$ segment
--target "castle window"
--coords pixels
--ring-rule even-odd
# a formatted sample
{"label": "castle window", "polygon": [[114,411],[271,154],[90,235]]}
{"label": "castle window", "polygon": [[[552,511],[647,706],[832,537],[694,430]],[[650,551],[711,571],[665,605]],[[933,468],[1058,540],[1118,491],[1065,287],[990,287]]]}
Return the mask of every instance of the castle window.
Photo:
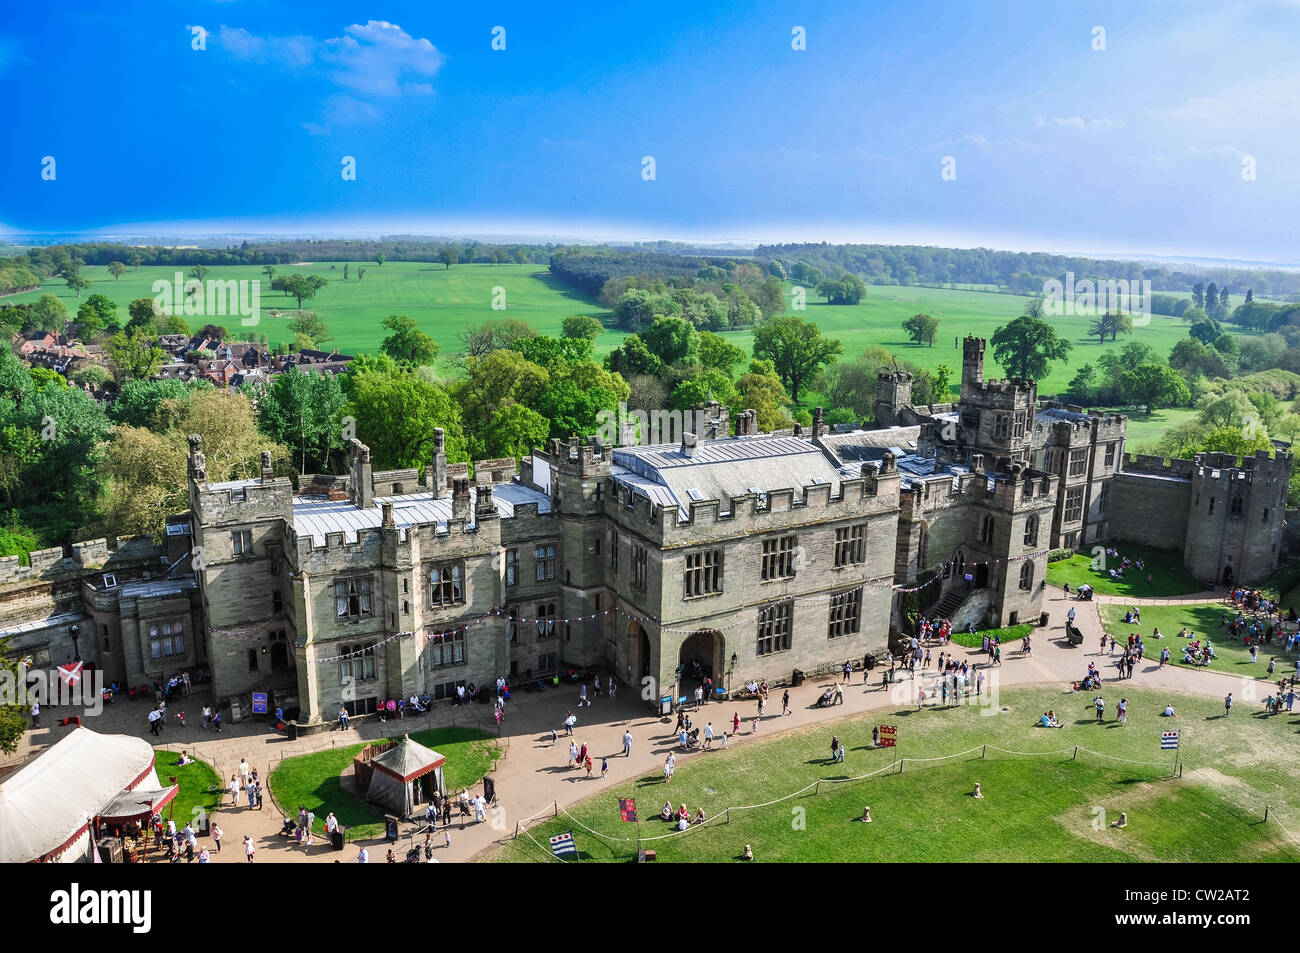
{"label": "castle window", "polygon": [[864,561],[865,555],[865,546],[866,524],[860,524],[854,526],[838,528],[836,532],[835,552],[834,565],[838,567],[860,563]]}
{"label": "castle window", "polygon": [[1104,463],[1105,467],[1113,467],[1115,460],[1115,456],[1117,444],[1113,442],[1106,445]]}
{"label": "castle window", "polygon": [[1028,500],[1032,498],[1034,494],[1033,481],[1027,479],[1023,486],[1022,495],[1022,499]]}
{"label": "castle window", "polygon": [[770,605],[760,612],[756,654],[761,656],[789,650],[791,645],[792,619],[792,603],[787,601]]}
{"label": "castle window", "polygon": [[923,569],[926,565],[928,553],[928,527],[926,523],[921,523],[918,541],[916,563],[918,569]]}
{"label": "castle window", "polygon": [[273,610],[274,613],[279,613],[283,611],[283,595],[281,591],[276,590],[272,592]]}
{"label": "castle window", "polygon": [[1077,532],[1072,531],[1064,534],[1063,539],[1064,547],[1071,550],[1075,548],[1077,543]]}
{"label": "castle window", "polygon": [[258,672],[258,652],[254,649],[249,649],[247,653],[248,667],[249,672]]}
{"label": "castle window", "polygon": [[762,541],[762,554],[761,579],[765,581],[795,576],[794,556],[797,545],[797,536],[792,535],[774,539],[767,539]]}
{"label": "castle window", "polygon": [[[158,660],[183,655],[185,651],[184,631],[182,622],[156,623],[150,625],[148,633],[150,647],[151,659]],[[105,638],[107,634],[105,629]]]}
{"label": "castle window", "polygon": [[1209,501],[1208,514],[1212,515],[1214,511],[1216,499],[1212,497]]}
{"label": "castle window", "polygon": [[986,515],[983,519],[981,527],[980,538],[982,542],[987,544],[992,542],[994,538],[995,526],[994,516],[990,515]]}
{"label": "castle window", "polygon": [[647,589],[647,566],[648,562],[647,549],[633,542],[632,547],[632,558],[633,584],[635,588],[643,590]]}
{"label": "castle window", "polygon": [[430,569],[430,598],[432,606],[459,604],[465,601],[463,584],[464,578],[464,563],[456,562],[442,566],[435,566]]}
{"label": "castle window", "polygon": [[536,559],[536,581],[544,581],[554,579],[555,571],[555,545],[537,546],[535,555]]}
{"label": "castle window", "polygon": [[356,619],[372,616],[371,582],[369,578],[355,578],[357,579],[341,580],[335,583],[337,618],[342,619]]}
{"label": "castle window", "polygon": [[111,644],[109,632],[107,625],[101,625],[102,641],[102,646],[105,651],[111,650]]}
{"label": "castle window", "polygon": [[504,611],[506,622],[506,626],[508,642],[512,644],[517,644],[518,628],[517,607],[511,606],[507,606]]}
{"label": "castle window", "polygon": [[537,630],[537,640],[543,640],[549,638],[555,634],[555,603],[539,603],[536,622]]}
{"label": "castle window", "polygon": [[995,439],[1002,439],[1007,437],[1010,432],[1010,421],[1011,419],[1009,414],[996,414],[994,424],[994,431],[993,435]]}
{"label": "castle window", "polygon": [[1034,566],[1031,560],[1025,560],[1021,568],[1019,587],[1022,590],[1028,590],[1032,589],[1034,573]]}
{"label": "castle window", "polygon": [[465,662],[465,642],[466,634],[463,630],[455,633],[449,633],[430,636],[427,640],[428,663],[430,667],[443,667],[451,665],[461,664]]}
{"label": "castle window", "polygon": [[234,556],[251,555],[253,552],[252,535],[251,530],[239,530],[232,533],[232,551]]}
{"label": "castle window", "polygon": [[608,544],[609,550],[610,568],[612,572],[616,574],[619,568],[619,533],[615,530],[609,531],[609,539]]}
{"label": "castle window", "polygon": [[1099,515],[1108,512],[1111,482],[1102,482],[1099,488],[1097,500],[1097,507]]}
{"label": "castle window", "polygon": [[1038,528],[1038,517],[1035,515],[1030,515],[1026,521],[1023,541],[1025,546],[1032,546],[1037,544]]}
{"label": "castle window", "polygon": [[860,632],[862,587],[854,589],[832,595],[830,600],[828,638],[834,638]]}
{"label": "castle window", "polygon": [[1080,519],[1082,515],[1084,487],[1079,486],[1067,489],[1063,518],[1065,522],[1072,522]]}
{"label": "castle window", "polygon": [[1269,517],[1269,508],[1264,508],[1262,516],[1262,522],[1267,522]]}
{"label": "castle window", "polygon": [[1231,515],[1239,516],[1242,515],[1243,509],[1243,499],[1239,496],[1235,496],[1232,501],[1231,506]]}
{"label": "castle window", "polygon": [[514,549],[506,550],[505,557],[505,585],[512,586],[516,584],[518,580],[518,551]]}
{"label": "castle window", "polygon": [[723,553],[723,549],[713,549],[686,555],[686,570],[684,576],[684,595],[688,598],[715,594],[721,592]]}
{"label": "castle window", "polygon": [[1022,411],[1014,412],[1013,420],[1012,435],[1013,439],[1019,439],[1023,438],[1025,434],[1026,414]]}
{"label": "castle window", "polygon": [[1073,476],[1084,474],[1086,471],[1088,448],[1078,448],[1070,451],[1069,460],[1069,475]]}

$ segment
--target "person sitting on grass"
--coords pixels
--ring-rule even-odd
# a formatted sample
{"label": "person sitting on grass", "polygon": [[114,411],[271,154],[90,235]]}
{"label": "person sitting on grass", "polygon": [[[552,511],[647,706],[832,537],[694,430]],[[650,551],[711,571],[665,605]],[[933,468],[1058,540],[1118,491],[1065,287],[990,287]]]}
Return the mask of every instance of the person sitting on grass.
{"label": "person sitting on grass", "polygon": [[1175,711],[1172,705],[1168,704],[1165,707],[1163,714],[1164,717],[1175,717]]}
{"label": "person sitting on grass", "polygon": [[702,824],[705,822],[706,818],[703,808],[700,808],[691,823],[694,824]]}
{"label": "person sitting on grass", "polygon": [[665,821],[672,821],[674,812],[670,801],[666,801],[661,811],[661,818]]}

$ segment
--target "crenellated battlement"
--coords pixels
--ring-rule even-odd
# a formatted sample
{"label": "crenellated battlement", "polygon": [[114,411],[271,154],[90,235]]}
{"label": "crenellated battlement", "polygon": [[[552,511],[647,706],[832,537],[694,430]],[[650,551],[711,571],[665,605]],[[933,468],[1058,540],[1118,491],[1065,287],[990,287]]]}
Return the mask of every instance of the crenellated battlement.
{"label": "crenellated battlement", "polygon": [[1119,475],[1126,473],[1187,480],[1192,478],[1196,465],[1191,460],[1169,459],[1156,455],[1140,454],[1124,454],[1123,464]]}
{"label": "crenellated battlement", "polygon": [[111,547],[107,538],[100,538],[76,542],[67,547],[57,546],[32,551],[28,555],[29,565],[20,565],[20,557],[16,555],[0,558],[0,586],[16,583],[76,575],[86,571],[109,568],[112,562],[134,561],[151,564],[160,557],[163,551],[148,535],[124,538]]}

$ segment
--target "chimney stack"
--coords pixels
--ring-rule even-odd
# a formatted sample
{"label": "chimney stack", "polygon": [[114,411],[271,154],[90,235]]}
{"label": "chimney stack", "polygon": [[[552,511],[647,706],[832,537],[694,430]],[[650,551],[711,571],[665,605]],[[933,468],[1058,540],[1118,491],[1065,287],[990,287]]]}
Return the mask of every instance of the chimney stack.
{"label": "chimney stack", "polygon": [[386,527],[390,527],[395,525],[394,518],[394,510],[392,502],[385,502],[381,504],[382,520],[382,525]]}
{"label": "chimney stack", "polygon": [[693,458],[697,443],[697,437],[695,433],[687,432],[682,435],[681,453],[688,458]]}
{"label": "chimney stack", "polygon": [[262,451],[260,455],[261,461],[261,483],[267,483],[272,482],[274,478],[271,460],[271,453],[268,451]]}
{"label": "chimney stack", "polygon": [[452,504],[452,519],[469,520],[471,506],[470,499],[469,482],[467,478],[457,478],[453,481]]}
{"label": "chimney stack", "polygon": [[826,427],[824,419],[824,412],[822,407],[816,407],[814,413],[813,418],[812,435],[815,440],[821,437],[826,433]]}
{"label": "chimney stack", "polygon": [[443,428],[434,428],[434,451],[432,461],[426,472],[426,486],[436,500],[445,497],[447,490],[447,463],[445,449],[445,432]]}
{"label": "chimney stack", "polygon": [[494,502],[492,484],[487,484],[476,487],[477,498],[475,507],[476,517],[476,523],[486,519],[492,519],[498,517],[498,512]]}

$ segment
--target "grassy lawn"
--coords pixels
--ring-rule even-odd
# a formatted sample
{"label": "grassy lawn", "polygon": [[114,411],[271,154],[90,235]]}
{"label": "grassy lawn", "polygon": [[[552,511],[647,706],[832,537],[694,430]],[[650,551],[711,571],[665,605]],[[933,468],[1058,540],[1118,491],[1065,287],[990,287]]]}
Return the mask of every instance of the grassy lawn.
{"label": "grassy lawn", "polygon": [[973,634],[962,631],[952,632],[950,642],[967,647],[978,648],[983,647],[983,639],[986,635],[991,639],[996,636],[1002,645],[1008,645],[1014,641],[1022,639],[1033,630],[1033,626],[1028,624],[980,631]]}
{"label": "grassy lawn", "polygon": [[[1193,408],[1167,408],[1146,415],[1127,413],[1128,419],[1125,449],[1127,453],[1143,453],[1154,449],[1155,444],[1172,428],[1196,419],[1200,413]],[[1162,352],[1162,359],[1168,355]]]}
{"label": "grassy lawn", "polygon": [[[356,281],[356,263],[350,263],[350,280],[342,281],[343,263],[323,263],[276,266],[276,275],[318,274],[330,282],[303,307],[319,312],[335,336],[325,347],[337,347],[346,353],[375,352],[386,333],[381,322],[391,314],[406,314],[442,345],[441,371],[454,371],[447,358],[459,349],[458,334],[470,325],[507,317],[523,320],[542,333],[558,335],[564,316],[590,314],[609,326],[613,316],[595,301],[551,278],[545,266],[469,264],[444,268],[440,263],[388,262],[382,267],[367,263],[365,279]],[[818,324],[825,335],[842,341],[848,359],[875,345],[931,371],[947,363],[959,382],[962,353],[959,339],[968,334],[990,338],[995,330],[1019,315],[1030,298],[986,291],[923,287],[869,286],[865,299],[857,306],[830,306],[810,295],[801,317]],[[1108,349],[1118,350],[1129,341],[1146,341],[1162,356],[1187,334],[1187,324],[1180,319],[1154,316],[1149,324],[1103,347],[1087,334],[1089,316],[1054,317],[1054,328],[1074,345],[1065,363],[1055,363],[1037,388],[1043,396],[1063,392],[1079,367]],[[72,315],[87,294],[103,293],[116,303],[124,324],[131,299],[154,296],[154,280],[174,281],[176,267],[146,266],[113,279],[105,266],[85,266],[80,273],[93,283],[78,299],[61,279],[49,279],[39,289],[6,299],[14,303],[36,301],[44,292],[56,295]],[[246,329],[267,334],[270,344],[292,341],[287,317],[270,313],[295,309],[295,300],[271,291],[260,266],[212,266],[207,280],[263,280],[260,324],[245,329],[236,315],[213,318],[239,336]],[[934,347],[911,344],[901,328],[902,322],[921,311],[941,319]],[[595,343],[600,355],[618,346],[624,334],[610,327]],[[734,332],[727,338],[748,353],[753,345],[751,332]],[[1005,375],[989,351],[986,355],[986,377]],[[505,311],[492,310],[493,290],[505,289]],[[804,407],[824,400],[812,389],[802,394]],[[192,315],[185,319],[195,331],[209,319]]]}
{"label": "grassy lawn", "polygon": [[[269,784],[279,805],[292,814],[300,804],[316,814],[315,828],[323,833],[325,816],[332,810],[344,828],[347,839],[368,839],[383,833],[385,811],[346,792],[342,787],[341,774],[364,747],[364,743],[308,755],[285,759],[271,774]],[[499,754],[495,737],[474,729],[450,727],[411,733],[412,739],[446,757],[444,779],[448,792],[470,786],[490,772]]]}
{"label": "grassy lawn", "polygon": [[[1294,656],[1289,662],[1277,640],[1261,649],[1258,663],[1251,664],[1248,650],[1239,638],[1231,637],[1222,622],[1224,615],[1235,618],[1235,611],[1221,603],[1141,607],[1141,626],[1125,624],[1123,618],[1128,607],[1121,605],[1099,605],[1104,629],[1123,643],[1131,632],[1139,631],[1143,634],[1148,656],[1158,657],[1161,648],[1168,647],[1171,652],[1171,663],[1182,664],[1182,647],[1188,643],[1177,635],[1184,626],[1199,638],[1209,635],[1218,658],[1209,667],[1247,677],[1266,678],[1267,661],[1272,655],[1278,658],[1278,677],[1285,670],[1293,670]],[[1150,635],[1157,626],[1166,638],[1152,641]]]}
{"label": "grassy lawn", "polygon": [[[634,855],[637,826],[619,821],[616,797],[637,797],[645,838],[667,833],[657,814],[666,797],[717,820],[652,844],[663,862],[721,862],[739,860],[747,843],[758,861],[1001,861],[1297,861],[1300,847],[1282,828],[1300,832],[1300,766],[1291,755],[1300,714],[1262,718],[1257,705],[1243,703],[1228,721],[1214,700],[1131,689],[1128,726],[1097,725],[1085,700],[1046,686],[1002,691],[995,707],[912,710],[846,721],[683,761],[669,786],[656,773],[582,801],[560,816],[529,829],[542,848],[523,836],[499,848],[490,859],[509,862],[550,862],[545,837],[573,830],[581,861],[629,861]],[[1171,779],[1172,753],[1160,750],[1160,731],[1174,724],[1182,731],[1183,778]],[[855,778],[892,764],[897,757],[923,758],[959,755],[951,760],[905,765],[902,774],[886,772],[866,780],[827,784],[827,780]],[[871,727],[881,722],[898,726],[898,749],[869,749]],[[1057,730],[1031,727],[1037,716],[1052,707],[1067,727]],[[848,746],[847,764],[833,764],[828,755],[832,731]],[[726,813],[726,808],[762,804],[793,793],[821,779],[821,787],[769,806]],[[1108,827],[1121,811],[1128,813],[1127,830]],[[1179,710],[1176,720],[1159,717],[1167,701]],[[874,821],[869,827],[856,820],[868,804]],[[1036,756],[999,754],[992,745],[1016,752],[1044,752]],[[982,784],[983,800],[969,796],[976,779]],[[1273,810],[1269,824],[1260,823],[1265,803]],[[1087,749],[1071,760],[1075,744]]]}
{"label": "grassy lawn", "polygon": [[155,753],[155,770],[159,780],[164,786],[171,784],[170,777],[176,776],[179,790],[172,804],[174,817],[179,828],[202,811],[210,815],[218,812],[222,800],[223,790],[220,778],[212,767],[205,762],[197,760],[185,766],[179,766],[180,751],[158,749]]}
{"label": "grassy lawn", "polygon": [[[1205,587],[1183,565],[1181,553],[1155,549],[1128,543],[1113,545],[1125,557],[1144,560],[1145,572],[1130,568],[1123,579],[1111,579],[1108,568],[1118,568],[1118,561],[1104,556],[1104,546],[1097,546],[1086,553],[1079,553],[1069,558],[1047,563],[1047,582],[1059,588],[1069,581],[1072,589],[1083,583],[1091,584],[1097,593],[1136,597],[1168,597],[1193,594],[1204,591]],[[1152,577],[1149,583],[1146,578],[1149,573]]]}

